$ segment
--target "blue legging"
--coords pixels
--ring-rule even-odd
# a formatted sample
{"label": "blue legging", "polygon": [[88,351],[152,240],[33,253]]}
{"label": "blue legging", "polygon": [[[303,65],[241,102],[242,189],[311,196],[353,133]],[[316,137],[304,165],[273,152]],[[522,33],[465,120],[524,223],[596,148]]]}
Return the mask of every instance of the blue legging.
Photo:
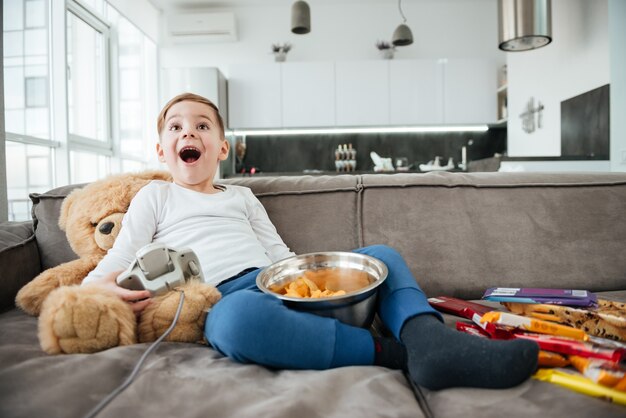
{"label": "blue legging", "polygon": [[[287,308],[280,299],[262,292],[257,288],[255,281],[260,270],[256,269],[232,281],[225,282],[217,287],[224,296],[213,308],[207,318],[205,329],[205,336],[212,346],[224,355],[243,363],[254,363],[281,369],[325,369],[353,365],[372,365],[374,361],[374,339],[367,329],[347,325],[337,320]],[[402,326],[406,320],[414,316],[427,313],[441,317],[428,303],[425,295],[419,287],[401,255],[394,249],[382,244],[358,249],[353,252],[370,255],[384,262],[388,268],[388,277],[379,288],[377,312],[382,321],[398,340]]]}

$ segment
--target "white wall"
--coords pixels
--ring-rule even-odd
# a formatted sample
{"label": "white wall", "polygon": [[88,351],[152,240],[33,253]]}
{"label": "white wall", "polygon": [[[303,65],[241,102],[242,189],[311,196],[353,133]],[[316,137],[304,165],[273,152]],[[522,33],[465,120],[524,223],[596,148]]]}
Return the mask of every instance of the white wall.
{"label": "white wall", "polygon": [[[531,51],[507,53],[508,77],[508,156],[560,156],[561,125],[560,102],[610,82],[608,11],[608,0],[552,0],[552,26],[553,42],[545,47]],[[531,96],[545,105],[543,113],[544,127],[529,134],[523,131],[520,116]],[[615,48],[624,48],[623,37]],[[620,24],[623,28],[624,22],[623,18]]]}
{"label": "white wall", "polygon": [[611,125],[610,132],[611,171],[626,171],[626,57],[626,49],[624,42],[626,39],[626,2],[622,0],[609,0],[609,9],[610,51],[611,56],[610,63],[611,79],[610,104],[611,108],[610,113],[610,121]]}
{"label": "white wall", "polygon": [[[333,3],[318,4],[314,1],[309,2],[312,16],[312,31],[306,35],[295,35],[290,32],[291,3],[280,5],[255,5],[226,8],[197,9],[201,11],[231,11],[235,13],[238,27],[238,41],[225,43],[172,44],[163,31],[161,54],[161,67],[188,67],[217,66],[228,77],[228,65],[232,63],[256,63],[273,61],[273,56],[270,52],[272,44],[288,42],[294,46],[288,56],[287,61],[331,61],[369,59],[380,59],[375,44],[378,40],[390,41],[393,31],[401,21],[396,1],[378,3],[349,1],[344,0]],[[505,54],[497,49],[497,4],[495,0],[425,0],[403,2],[403,9],[414,36],[414,43],[410,46],[398,48],[395,59],[420,58],[480,58],[489,59],[503,65],[505,61]],[[173,13],[175,9],[167,9],[164,18],[164,24],[168,13]],[[494,97],[497,83],[494,79]]]}
{"label": "white wall", "polygon": [[607,172],[611,171],[609,161],[591,160],[587,161],[502,161],[498,171],[505,172],[591,172]]}
{"label": "white wall", "polygon": [[143,31],[146,35],[156,42],[159,42],[160,26],[160,11],[153,6],[148,0],[107,0],[111,5]]}

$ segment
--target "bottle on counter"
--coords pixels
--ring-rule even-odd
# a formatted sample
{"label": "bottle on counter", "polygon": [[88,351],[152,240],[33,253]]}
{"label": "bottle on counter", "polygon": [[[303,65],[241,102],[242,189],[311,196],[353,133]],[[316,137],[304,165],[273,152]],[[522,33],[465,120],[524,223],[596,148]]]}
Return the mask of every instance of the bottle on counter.
{"label": "bottle on counter", "polygon": [[355,171],[356,167],[356,150],[351,144],[341,144],[336,148],[334,152],[335,156],[335,167],[337,172],[351,172]]}

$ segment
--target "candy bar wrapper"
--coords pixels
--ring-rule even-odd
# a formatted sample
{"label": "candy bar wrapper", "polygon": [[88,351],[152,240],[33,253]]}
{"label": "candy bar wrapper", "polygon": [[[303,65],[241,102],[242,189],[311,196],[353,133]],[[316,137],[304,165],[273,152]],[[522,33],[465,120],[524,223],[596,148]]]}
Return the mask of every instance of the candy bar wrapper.
{"label": "candy bar wrapper", "polygon": [[562,386],[574,391],[588,395],[605,399],[621,405],[626,405],[626,393],[596,383],[586,377],[572,374],[559,370],[542,368],[536,372],[533,378]]}
{"label": "candy bar wrapper", "polygon": [[489,338],[489,334],[487,332],[477,325],[463,322],[458,322],[457,320],[456,325],[456,330],[472,335],[484,338]]}
{"label": "candy bar wrapper", "polygon": [[427,299],[432,307],[439,311],[466,318],[471,320],[492,338],[499,339],[508,339],[513,338],[503,327],[499,327],[494,324],[488,323],[482,323],[480,320],[483,315],[488,312],[492,312],[493,308],[480,304],[446,296],[440,296]]}
{"label": "candy bar wrapper", "polygon": [[495,339],[502,340],[506,340],[514,338],[513,333],[513,328],[499,325],[489,322],[485,322],[481,321],[482,316],[477,314],[473,314],[471,319],[476,325],[484,330],[488,334],[490,338]]}
{"label": "candy bar wrapper", "polygon": [[531,303],[549,304],[573,306],[586,307],[597,307],[597,298],[595,294],[585,290],[559,289],[533,288],[508,288],[496,287],[487,289],[482,298],[489,301],[506,302]]}
{"label": "candy bar wrapper", "polygon": [[588,336],[583,330],[564,325],[560,325],[553,322],[532,318],[522,316],[510,313],[498,311],[494,311],[483,314],[480,322],[490,322],[499,325],[512,327],[527,331],[564,337],[571,338],[584,341],[588,340]]}
{"label": "candy bar wrapper", "polygon": [[[564,367],[570,364],[570,361],[562,355],[556,353],[540,350],[538,358],[538,365],[544,367]],[[461,322],[456,322],[456,329],[459,331],[483,338],[490,338],[489,334],[482,328],[478,325]]]}
{"label": "candy bar wrapper", "polygon": [[564,367],[570,364],[570,360],[564,356],[560,354],[548,351],[540,350],[538,357],[538,366],[543,367]]}
{"label": "candy bar wrapper", "polygon": [[477,336],[489,338],[491,339],[506,340],[514,338],[514,337],[511,331],[497,326],[490,323],[481,323],[479,315],[475,314],[473,317],[473,324],[461,322],[456,322],[456,330]]}
{"label": "candy bar wrapper", "polygon": [[574,355],[586,358],[591,358],[600,359],[616,363],[626,359],[626,350],[619,348],[608,348],[598,347],[593,344],[566,338],[520,332],[513,333],[514,338],[520,338],[529,339],[538,343],[542,350],[550,351],[568,355]]}
{"label": "candy bar wrapper", "polygon": [[437,297],[433,297],[428,299],[429,304],[435,309],[439,311],[469,319],[475,314],[481,315],[485,313],[493,310],[493,308],[480,304],[446,296],[441,296]]}
{"label": "candy bar wrapper", "polygon": [[569,358],[572,365],[586,377],[596,383],[622,391],[626,391],[626,385],[622,382],[626,382],[626,370],[617,363],[596,359],[591,359],[578,356],[570,356]]}

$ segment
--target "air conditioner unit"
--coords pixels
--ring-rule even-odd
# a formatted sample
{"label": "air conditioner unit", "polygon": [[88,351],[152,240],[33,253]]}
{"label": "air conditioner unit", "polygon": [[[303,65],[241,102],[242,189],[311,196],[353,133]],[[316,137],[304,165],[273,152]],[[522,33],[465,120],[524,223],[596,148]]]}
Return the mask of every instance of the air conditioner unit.
{"label": "air conditioner unit", "polygon": [[172,15],[168,20],[168,32],[171,38],[175,42],[219,42],[236,41],[237,39],[235,16],[233,12],[224,12],[220,13],[181,13]]}

